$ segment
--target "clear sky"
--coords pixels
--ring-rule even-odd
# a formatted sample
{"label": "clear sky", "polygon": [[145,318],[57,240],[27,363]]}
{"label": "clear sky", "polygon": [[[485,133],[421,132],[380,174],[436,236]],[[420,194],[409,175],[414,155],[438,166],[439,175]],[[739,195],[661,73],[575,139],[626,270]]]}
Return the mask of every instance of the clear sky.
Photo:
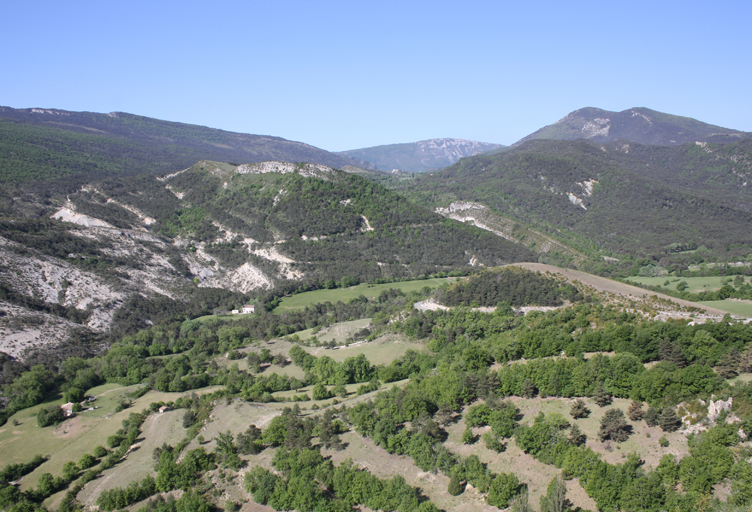
{"label": "clear sky", "polygon": [[335,151],[448,136],[507,145],[579,108],[590,106],[617,111],[639,106],[752,132],[752,1],[560,1],[552,2],[360,0],[174,1],[58,1],[5,1],[0,9],[0,105],[18,108],[40,107],[99,112],[117,111],[247,133],[274,135]]}

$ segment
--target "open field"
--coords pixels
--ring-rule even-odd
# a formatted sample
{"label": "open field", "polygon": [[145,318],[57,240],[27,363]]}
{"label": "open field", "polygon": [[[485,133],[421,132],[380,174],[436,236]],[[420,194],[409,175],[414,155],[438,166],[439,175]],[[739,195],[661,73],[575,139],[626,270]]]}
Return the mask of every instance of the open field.
{"label": "open field", "polygon": [[[462,443],[461,438],[466,426],[463,418],[447,428],[448,437],[445,446],[451,451],[465,458],[476,454],[482,462],[486,463],[491,470],[497,473],[502,472],[514,472],[520,482],[528,484],[529,496],[529,503],[537,510],[540,497],[546,494],[547,487],[551,480],[561,472],[558,468],[540,462],[533,457],[525,453],[518,447],[513,439],[507,441],[505,452],[498,453],[488,449],[480,438],[472,445]],[[567,496],[575,505],[587,510],[596,510],[596,506],[593,500],[589,498],[577,479],[567,481]],[[479,436],[490,430],[490,427],[474,428],[474,433]]]}
{"label": "open field", "polygon": [[392,288],[401,290],[405,293],[421,289],[425,287],[436,288],[446,283],[454,281],[458,278],[435,278],[431,279],[397,282],[382,284],[362,284],[347,288],[339,288],[328,290],[318,290],[294,295],[283,299],[280,304],[274,311],[276,313],[299,310],[317,303],[330,302],[334,303],[338,301],[347,302],[362,295],[369,298],[376,297],[383,291]]}
{"label": "open field", "polygon": [[382,364],[387,365],[402,356],[409,350],[425,350],[425,345],[418,343],[405,340],[402,336],[389,334],[378,338],[374,341],[351,345],[347,347],[341,347],[334,349],[328,349],[324,347],[304,347],[307,352],[317,357],[327,356],[340,363],[349,357],[355,357],[363,353],[369,361],[374,365]]}
{"label": "open field", "polygon": [[[569,413],[574,400],[561,398],[538,398],[528,399],[514,397],[509,399],[519,408],[524,417],[520,423],[531,424],[538,413],[542,410],[545,414],[560,413],[571,423],[576,423],[588,438],[587,446],[602,456],[605,461],[611,464],[617,464],[623,461],[629,453],[636,452],[645,462],[645,467],[651,469],[655,468],[664,454],[674,454],[679,460],[688,453],[687,441],[685,436],[676,432],[672,433],[663,432],[659,427],[648,427],[644,421],[635,422],[627,420],[633,427],[633,432],[627,441],[621,443],[603,443],[597,440],[601,420],[608,409],[615,408],[621,409],[626,414],[632,400],[615,398],[611,405],[601,408],[590,399],[584,400],[592,413],[586,418],[574,420]],[[665,448],[659,446],[658,441],[663,435],[669,440],[669,446]],[[643,410],[647,411],[647,406],[643,405]]]}
{"label": "open field", "polygon": [[[726,281],[729,277],[723,276],[693,277],[677,277],[668,276],[664,277],[629,277],[628,281],[648,286],[658,286],[670,290],[677,291],[677,285],[683,281],[687,283],[686,291],[694,293],[705,291],[714,291],[720,289],[723,285],[722,281]],[[668,285],[664,284],[668,281]]]}
{"label": "open field", "polygon": [[[91,453],[96,446],[106,446],[106,440],[120,428],[122,422],[131,412],[139,412],[148,407],[151,402],[175,400],[186,393],[167,393],[152,391],[133,401],[132,406],[118,413],[113,412],[117,402],[139,386],[122,387],[115,384],[108,384],[92,389],[99,392],[93,405],[99,405],[100,409],[81,413],[55,426],[40,428],[36,421],[36,414],[40,408],[51,404],[62,405],[62,400],[46,403],[20,411],[9,419],[8,423],[0,429],[0,461],[4,464],[30,461],[36,454],[50,456],[48,460],[34,471],[22,479],[21,490],[33,489],[42,473],[50,473],[56,476],[60,475],[64,464],[69,461],[77,462],[84,453]],[[196,391],[202,393],[215,391],[217,387],[213,386]],[[19,425],[13,426],[13,420],[18,421]]]}
{"label": "open field", "polygon": [[148,417],[142,426],[142,434],[125,460],[114,467],[107,470],[98,478],[88,483],[79,495],[79,499],[87,505],[95,505],[96,498],[103,492],[118,487],[124,487],[132,482],[141,480],[148,475],[157,476],[153,469],[154,463],[152,456],[153,450],[164,443],[175,445],[185,436],[185,430],[182,426],[182,420],[183,410],[175,410],[159,414],[153,414]]}
{"label": "open field", "polygon": [[365,318],[346,322],[342,322],[326,327],[315,329],[308,329],[294,333],[302,340],[307,340],[315,335],[320,342],[328,342],[333,341],[339,344],[344,343],[347,338],[363,328],[369,328],[371,325],[371,318]]}
{"label": "open field", "polygon": [[[663,301],[674,302],[677,310],[681,308],[696,308],[704,311],[707,317],[722,318],[726,312],[716,308],[662,294],[610,279],[571,269],[567,269],[540,263],[516,263],[511,265],[543,273],[548,272],[560,275],[573,282],[578,281],[587,287],[591,287],[598,292],[620,295],[628,299],[641,300],[655,298]],[[689,318],[686,314],[675,315]],[[675,316],[668,312],[668,316]]]}
{"label": "open field", "polygon": [[703,301],[698,303],[700,304],[710,306],[730,313],[736,315],[752,318],[752,301],[748,300],[734,299],[726,299],[719,301]]}

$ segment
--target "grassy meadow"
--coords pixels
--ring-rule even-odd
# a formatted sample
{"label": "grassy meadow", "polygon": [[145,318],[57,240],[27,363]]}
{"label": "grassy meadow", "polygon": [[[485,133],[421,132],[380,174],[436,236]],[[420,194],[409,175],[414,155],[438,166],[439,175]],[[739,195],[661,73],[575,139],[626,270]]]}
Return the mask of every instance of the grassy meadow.
{"label": "grassy meadow", "polygon": [[284,298],[274,312],[294,311],[303,309],[307,306],[319,303],[328,302],[336,303],[338,301],[347,302],[362,295],[368,298],[379,296],[381,292],[391,288],[398,289],[406,293],[428,287],[433,289],[449,282],[453,282],[458,278],[432,278],[432,279],[405,281],[381,284],[362,284],[346,288],[340,288],[310,291]]}
{"label": "grassy meadow", "polygon": [[[677,291],[677,285],[683,281],[688,285],[685,291],[696,293],[704,291],[712,291],[720,289],[728,278],[727,276],[686,277],[680,277],[667,276],[663,277],[629,277],[628,281],[642,285],[653,286],[657,286],[667,290]],[[744,280],[749,282],[749,276]]]}
{"label": "grassy meadow", "polygon": [[702,301],[697,303],[702,305],[711,307],[737,315],[752,318],[752,301],[737,299],[724,299],[726,300],[714,301]]}

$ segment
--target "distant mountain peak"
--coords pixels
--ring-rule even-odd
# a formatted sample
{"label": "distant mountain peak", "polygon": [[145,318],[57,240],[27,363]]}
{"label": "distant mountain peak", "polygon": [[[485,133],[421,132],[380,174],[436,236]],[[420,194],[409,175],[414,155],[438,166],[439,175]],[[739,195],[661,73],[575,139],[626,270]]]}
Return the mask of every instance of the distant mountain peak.
{"label": "distant mountain peak", "polygon": [[515,145],[534,139],[545,139],[568,140],[586,139],[604,143],[616,140],[625,140],[650,145],[676,145],[694,141],[721,143],[734,142],[751,134],[701,122],[691,118],[662,113],[643,107],[635,107],[619,112],[612,112],[592,107],[586,107],[572,112],[553,124],[545,127],[518,141]]}
{"label": "distant mountain peak", "polygon": [[455,138],[435,138],[409,143],[388,145],[345,151],[338,154],[374,163],[377,169],[388,171],[398,170],[406,172],[424,172],[449,166],[462,158],[499,149],[502,145]]}

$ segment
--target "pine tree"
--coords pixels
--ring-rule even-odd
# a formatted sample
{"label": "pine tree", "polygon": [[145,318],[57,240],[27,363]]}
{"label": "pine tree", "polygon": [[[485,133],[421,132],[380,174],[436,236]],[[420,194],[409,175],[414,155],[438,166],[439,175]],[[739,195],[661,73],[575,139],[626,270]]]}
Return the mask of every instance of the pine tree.
{"label": "pine tree", "polygon": [[739,367],[741,363],[741,356],[736,348],[731,348],[727,354],[720,358],[717,369],[718,374],[725,379],[730,379],[736,377],[739,373]]}
{"label": "pine tree", "polygon": [[669,432],[673,432],[677,430],[681,427],[682,423],[681,419],[674,410],[673,407],[668,406],[663,408],[658,416],[657,420],[659,425],[663,431]]}
{"label": "pine tree", "polygon": [[672,355],[673,345],[671,341],[664,337],[659,343],[659,356],[662,361],[670,361]]}
{"label": "pine tree", "polygon": [[523,384],[522,395],[525,398],[534,398],[538,391],[533,383],[530,379],[526,379]]}
{"label": "pine tree", "polygon": [[602,381],[599,381],[596,385],[593,398],[594,402],[601,407],[604,407],[608,405],[612,402],[612,397],[606,390]]}
{"label": "pine tree", "polygon": [[590,410],[582,399],[577,399],[573,405],[570,411],[570,415],[575,419],[584,418],[588,417],[591,411]]}
{"label": "pine tree", "polygon": [[473,433],[472,429],[468,426],[464,431],[462,437],[462,442],[465,444],[472,444],[476,441],[476,437]]}
{"label": "pine tree", "polygon": [[526,485],[521,492],[510,502],[510,508],[511,512],[533,512],[533,510],[529,503],[529,494]]}
{"label": "pine tree", "polygon": [[649,408],[645,415],[644,414],[644,419],[647,425],[651,427],[658,425],[658,419],[659,411],[652,407]]}
{"label": "pine tree", "polygon": [[602,419],[599,432],[599,441],[612,440],[616,442],[621,442],[626,441],[631,433],[632,428],[626,421],[625,415],[621,409],[609,409]]}
{"label": "pine tree", "polygon": [[627,415],[631,421],[638,421],[643,419],[645,413],[642,409],[642,402],[635,400],[633,400],[628,410]]}
{"label": "pine tree", "polygon": [[669,361],[675,364],[679,368],[683,368],[687,366],[687,361],[685,356],[678,342],[674,342],[672,348],[671,355]]}
{"label": "pine tree", "polygon": [[585,444],[587,440],[587,436],[581,431],[577,424],[573,424],[570,430],[570,434],[568,440],[569,443],[575,446],[580,446]]}
{"label": "pine tree", "polygon": [[546,495],[541,497],[540,504],[541,512],[563,512],[569,509],[571,504],[566,495],[566,484],[561,474],[553,479],[548,486]]}
{"label": "pine tree", "polygon": [[459,478],[456,474],[452,474],[448,487],[448,493],[453,496],[457,496],[461,494],[464,490]]}

